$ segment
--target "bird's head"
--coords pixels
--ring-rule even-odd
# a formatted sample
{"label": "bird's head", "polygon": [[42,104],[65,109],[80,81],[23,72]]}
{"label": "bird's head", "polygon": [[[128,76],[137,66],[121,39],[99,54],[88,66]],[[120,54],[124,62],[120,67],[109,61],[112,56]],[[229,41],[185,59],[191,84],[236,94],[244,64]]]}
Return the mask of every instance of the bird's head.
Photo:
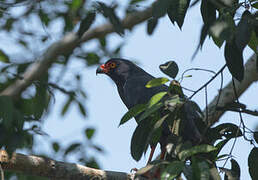
{"label": "bird's head", "polygon": [[127,78],[133,74],[135,74],[138,72],[144,71],[143,70],[128,60],[117,58],[112,58],[105,63],[99,66],[96,71],[96,74],[105,74],[109,76],[115,83],[121,83],[125,82]]}

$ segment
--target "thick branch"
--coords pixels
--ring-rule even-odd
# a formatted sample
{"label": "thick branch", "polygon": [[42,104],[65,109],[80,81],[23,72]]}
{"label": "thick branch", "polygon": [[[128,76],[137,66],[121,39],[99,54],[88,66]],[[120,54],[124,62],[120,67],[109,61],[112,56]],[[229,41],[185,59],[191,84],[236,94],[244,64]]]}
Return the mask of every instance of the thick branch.
{"label": "thick branch", "polygon": [[[251,84],[258,81],[258,73],[256,69],[256,56],[254,53],[254,55],[250,57],[250,58],[245,65],[245,74],[244,79],[240,82],[236,81],[235,79],[236,89],[237,95],[240,96],[246,91]],[[236,101],[233,89],[232,81],[231,80],[221,91],[220,100],[218,104],[219,107],[223,107],[227,104]],[[224,113],[226,111],[216,111],[216,106],[218,99],[219,95],[218,95],[209,103],[208,107],[209,111],[208,123],[210,126],[217,122]],[[205,115],[205,110],[204,113]]]}
{"label": "thick branch", "polygon": [[[46,51],[43,55],[41,60],[34,63],[24,74],[22,80],[18,80],[9,86],[3,91],[0,94],[1,95],[12,96],[10,97],[16,98],[20,95],[22,91],[32,84],[32,82],[36,80],[48,71],[48,70],[60,55],[66,55],[72,53],[74,49],[84,42],[88,41],[92,39],[101,37],[113,32],[114,32],[114,27],[110,24],[103,25],[85,32],[80,40],[73,32],[67,35],[61,40],[51,45]],[[152,13],[152,8],[147,8],[146,10],[134,13],[129,15],[122,20],[122,25],[123,23],[124,28],[130,29],[151,17]]]}
{"label": "thick branch", "polygon": [[[134,177],[134,175],[121,172],[108,171],[100,170],[83,166],[78,164],[72,163],[66,163],[58,161],[53,160],[49,158],[42,157],[36,156],[28,156],[18,153],[14,153],[12,158],[9,160],[6,152],[2,150],[0,152],[0,163],[4,171],[20,172],[23,174],[32,175],[49,178],[57,180],[85,180],[90,179],[113,180],[132,180]],[[141,178],[142,180],[145,178]]]}

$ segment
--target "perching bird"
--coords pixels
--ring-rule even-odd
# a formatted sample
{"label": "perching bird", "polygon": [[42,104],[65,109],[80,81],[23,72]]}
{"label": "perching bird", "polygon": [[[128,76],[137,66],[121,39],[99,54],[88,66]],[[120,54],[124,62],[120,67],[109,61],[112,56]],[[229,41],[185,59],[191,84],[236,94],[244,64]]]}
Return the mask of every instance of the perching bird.
{"label": "perching bird", "polygon": [[[138,104],[144,104],[148,102],[152,96],[160,92],[164,91],[168,91],[168,87],[165,85],[158,86],[150,88],[146,88],[146,84],[151,80],[155,78],[154,77],[130,61],[128,60],[117,58],[112,58],[97,68],[96,74],[100,74],[99,73],[108,75],[115,83],[118,89],[118,92],[123,102],[126,106],[129,109],[133,107]],[[202,138],[195,124],[195,119],[200,118],[200,116],[195,110],[192,106],[193,101],[188,101],[188,103],[185,103],[182,110],[183,116],[186,119],[183,133],[182,135],[185,140],[189,140],[193,142],[200,142]],[[162,125],[162,133],[159,140],[161,147],[162,154],[161,157],[164,156],[167,137],[171,134],[168,125],[166,121]],[[150,144],[151,148],[151,153],[147,163],[151,161],[156,145],[157,144]],[[138,125],[136,129],[145,123],[148,119],[145,121],[141,121]],[[133,153],[132,155],[135,160],[139,160],[140,157],[135,157]],[[147,135],[144,135],[138,138],[147,138]],[[138,120],[139,116],[134,119]],[[132,151],[132,147],[131,145],[131,153]]]}

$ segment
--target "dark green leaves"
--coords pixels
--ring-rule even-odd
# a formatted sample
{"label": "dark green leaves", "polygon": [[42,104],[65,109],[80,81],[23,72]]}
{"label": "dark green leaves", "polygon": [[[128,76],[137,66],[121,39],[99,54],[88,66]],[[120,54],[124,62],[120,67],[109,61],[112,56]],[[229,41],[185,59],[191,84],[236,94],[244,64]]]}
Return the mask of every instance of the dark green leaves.
{"label": "dark green leaves", "polygon": [[253,17],[251,13],[247,10],[242,14],[242,15],[241,19],[236,28],[236,32],[234,37],[231,41],[227,41],[225,48],[224,55],[226,60],[227,66],[233,77],[237,79],[238,81],[242,81],[244,77],[244,73],[243,56],[243,51],[246,46],[249,42],[251,37],[253,26],[252,21],[253,23]]}
{"label": "dark green leaves", "polygon": [[85,134],[88,140],[89,139],[90,140],[93,136],[95,132],[95,129],[93,128],[88,128],[85,130]]}
{"label": "dark green leaves", "polygon": [[258,166],[258,148],[256,147],[254,147],[251,151],[248,158],[248,162],[250,177],[251,175],[252,179],[258,179],[258,170],[257,172]]}
{"label": "dark green leaves", "polygon": [[179,69],[175,61],[169,61],[165,63],[160,65],[159,67],[162,72],[170,77],[175,78],[178,73]]}
{"label": "dark green leaves", "polygon": [[238,47],[235,41],[234,40],[231,42],[226,43],[225,49],[224,50],[224,54],[226,61],[227,66],[229,70],[233,77],[237,79],[238,81],[242,81],[244,77],[244,72],[243,57],[242,52]]}
{"label": "dark green leaves", "polygon": [[147,32],[150,36],[154,31],[154,30],[156,27],[158,23],[158,19],[154,18],[152,18],[148,20],[147,23]]}
{"label": "dark green leaves", "polygon": [[115,13],[115,7],[110,7],[105,4],[101,2],[97,2],[96,6],[97,10],[101,13],[106,17],[108,18],[110,22],[113,26],[115,30],[119,35],[123,35],[124,33],[124,29],[120,21],[120,20]]}
{"label": "dark green leaves", "polygon": [[185,160],[189,157],[196,154],[201,153],[207,153],[213,151],[217,150],[216,149],[215,147],[210,145],[204,144],[201,145],[192,147],[192,148],[181,151],[178,155],[180,160]]}
{"label": "dark green leaves", "polygon": [[9,59],[8,55],[5,54],[3,50],[0,50],[0,61],[2,62],[9,63]]}
{"label": "dark green leaves", "polygon": [[216,10],[215,6],[210,2],[212,1],[206,0],[202,0],[201,5],[201,13],[204,24],[209,27],[216,19]]}
{"label": "dark green leaves", "polygon": [[11,98],[6,96],[0,96],[0,120],[3,120],[4,125],[7,127],[11,125],[13,118],[14,112],[14,108],[13,103]]}
{"label": "dark green leaves", "polygon": [[167,0],[158,0],[160,1],[156,1],[153,5],[153,16],[156,20],[157,19],[160,17],[164,16],[166,13],[167,9],[171,3],[173,1]]}
{"label": "dark green leaves", "polygon": [[175,0],[170,2],[173,2],[171,3],[170,4],[167,10],[167,13],[169,17],[171,22],[172,22],[174,25],[175,21],[181,30],[183,24],[186,13],[189,6],[190,0]]}
{"label": "dark green leaves", "polygon": [[96,16],[95,12],[89,12],[86,16],[81,22],[79,29],[77,33],[80,38],[83,34],[85,32],[89,29],[91,25],[94,21],[95,19],[95,14]]}
{"label": "dark green leaves", "polygon": [[132,118],[135,117],[143,111],[145,110],[146,106],[145,104],[139,104],[135,106],[130,109],[122,118],[120,122],[119,126],[123,124]]}
{"label": "dark green leaves", "polygon": [[242,52],[244,48],[245,48],[249,41],[251,37],[252,29],[253,29],[252,26],[251,22],[253,18],[252,14],[247,10],[242,14],[242,15],[241,19],[236,28],[236,30],[235,41],[240,51]]}
{"label": "dark green leaves", "polygon": [[184,166],[184,162],[180,161],[173,161],[173,162],[169,164],[163,172],[161,176],[162,179],[171,180],[172,180],[178,176],[183,170]]}
{"label": "dark green leaves", "polygon": [[72,152],[79,150],[79,149],[81,145],[80,143],[74,143],[72,144],[65,150],[64,155],[67,155]]}

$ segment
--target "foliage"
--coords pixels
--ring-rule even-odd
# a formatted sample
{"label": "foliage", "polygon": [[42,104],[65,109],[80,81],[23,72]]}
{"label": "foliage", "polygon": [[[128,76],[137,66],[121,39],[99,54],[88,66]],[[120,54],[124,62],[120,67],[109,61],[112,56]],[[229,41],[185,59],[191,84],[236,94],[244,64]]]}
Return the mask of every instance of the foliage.
{"label": "foliage", "polygon": [[[157,169],[161,169],[161,179],[173,179],[180,176],[182,174],[189,179],[220,179],[216,163],[221,159],[229,156],[226,154],[219,154],[223,148],[230,140],[243,136],[243,134],[240,128],[234,124],[230,123],[221,124],[211,128],[206,125],[202,126],[197,124],[201,122],[195,122],[200,129],[199,130],[204,138],[202,142],[195,144],[191,142],[183,140],[182,136],[183,122],[183,112],[182,108],[189,100],[186,96],[182,95],[183,92],[180,85],[176,80],[172,80],[170,84],[168,92],[162,92],[154,95],[146,105],[139,105],[129,110],[121,120],[120,124],[123,124],[133,117],[140,116],[140,121],[146,119],[145,123],[139,123],[133,135],[131,143],[131,153],[135,160],[139,160],[149,144],[157,143],[161,135],[160,133],[154,133],[162,128],[162,122],[167,121],[169,127],[171,127],[171,132],[173,136],[167,139],[167,152],[166,159],[152,162],[151,164],[141,169],[137,172],[137,175],[142,175],[152,171],[157,171]],[[225,179],[239,179],[240,175],[240,168],[237,162],[233,158],[231,159],[232,169],[222,167],[218,168],[225,173]],[[254,148],[249,155],[249,170],[253,179],[257,177],[255,173],[256,165],[256,148]],[[156,78],[147,83],[146,87],[149,88],[162,85],[169,80],[166,78]],[[165,74],[173,74],[173,79],[177,75],[178,69],[166,67],[172,71],[177,71],[175,72],[170,72],[166,71]],[[158,116],[161,111],[162,117]],[[254,133],[254,137],[256,140],[256,133]],[[175,66],[168,62],[169,65]],[[233,106],[241,106],[237,104]],[[199,111],[198,107],[195,111]],[[171,90],[175,90],[172,93]],[[203,129],[207,129],[204,132]]]}
{"label": "foliage", "polygon": [[[112,24],[115,31],[122,37],[126,36],[125,28],[117,13],[118,3],[108,4],[96,2],[91,3],[85,0],[57,1],[4,0],[0,2],[0,33],[12,39],[9,43],[19,51],[18,55],[7,49],[0,49],[0,93],[16,81],[23,80],[23,74],[36,60],[40,60],[40,50],[45,49],[52,43],[64,35],[72,31],[76,33],[80,39],[84,33],[97,24],[96,20],[102,15],[108,22]],[[88,67],[98,64],[106,57],[119,57],[123,42],[110,48],[110,43],[105,35],[94,40],[97,47],[93,48],[86,47],[82,44],[73,51],[58,57],[47,73],[34,82],[17,97],[0,96],[0,148],[5,148],[10,153],[18,149],[23,149],[33,153],[35,146],[35,135],[48,136],[41,129],[45,119],[53,106],[56,92],[62,93],[66,99],[61,111],[61,116],[65,116],[74,104],[83,118],[87,118],[87,112],[85,101],[87,102],[86,91],[81,87],[82,73],[77,71],[71,75],[69,80],[62,79],[67,71],[72,69],[69,64],[73,60]],[[160,135],[161,124],[165,119],[170,121],[175,137],[171,137],[172,150],[165,162],[159,162],[154,166],[163,168],[161,176],[165,179],[172,179],[183,173],[188,179],[196,179],[211,176],[216,180],[217,170],[214,165],[220,158],[227,156],[219,154],[221,150],[230,140],[244,135],[236,125],[229,123],[219,125],[203,132],[207,139],[206,143],[194,146],[180,139],[182,123],[180,117],[181,107],[189,100],[184,96],[181,85],[175,79],[170,83],[168,92],[164,92],[153,97],[148,104],[132,108],[121,120],[120,126],[133,117],[140,116],[140,121],[146,121],[147,117],[151,116],[153,121],[136,128],[132,141],[132,154],[139,160],[150,142],[156,142]],[[243,50],[247,45],[257,54],[258,30],[257,2],[252,0],[243,2],[237,0],[225,1],[202,0],[200,8],[204,24],[200,34],[199,45],[196,52],[202,47],[207,36],[212,38],[215,43],[220,49],[224,42],[225,62],[233,77],[240,81],[243,80],[244,74],[243,61]],[[96,157],[89,156],[86,152],[92,150],[102,153],[102,148],[94,143],[95,128],[86,126],[84,131],[85,137],[83,142],[78,141],[64,147],[61,143],[51,139],[50,146],[53,151],[52,156],[58,156],[65,160],[72,154],[76,154],[77,161],[92,167],[99,167]],[[160,0],[153,3],[153,15],[147,22],[147,34],[152,35],[158,26],[158,21],[167,14],[172,24],[176,23],[181,30],[186,17],[187,11],[201,0],[191,0]],[[257,159],[257,148],[253,148],[249,156],[249,170],[253,179],[257,179]],[[171,61],[160,66],[162,72],[174,79],[179,71],[175,62]],[[130,0],[125,13],[132,13],[138,11],[137,6],[147,0]],[[238,168],[234,160],[231,169],[223,169],[228,179],[233,174],[239,175]],[[158,86],[170,80],[166,78],[160,78],[148,83],[148,87]],[[164,108],[165,114],[160,118],[156,111]],[[257,131],[253,136],[257,143]],[[60,72],[56,73],[54,68],[59,68]],[[237,21],[237,13],[242,15]],[[6,179],[14,175],[10,174]],[[35,53],[38,58],[34,59]]]}

